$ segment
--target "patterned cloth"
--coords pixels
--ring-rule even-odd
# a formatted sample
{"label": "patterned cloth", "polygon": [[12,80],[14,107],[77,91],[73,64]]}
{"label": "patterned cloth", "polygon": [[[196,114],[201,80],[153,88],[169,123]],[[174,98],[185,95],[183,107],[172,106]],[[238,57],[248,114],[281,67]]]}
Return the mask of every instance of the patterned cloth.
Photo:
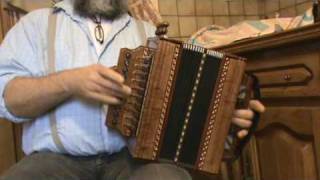
{"label": "patterned cloth", "polygon": [[307,10],[304,14],[293,18],[278,18],[262,20],[255,20],[245,21],[237,24],[227,29],[223,27],[214,25],[210,25],[201,29],[197,32],[190,38],[189,43],[201,46],[208,48],[211,48],[224,45],[229,44],[233,42],[249,38],[253,38],[277,32],[279,32],[311,24],[313,24],[312,8]]}
{"label": "patterned cloth", "polygon": [[159,12],[153,3],[149,0],[129,0],[129,9],[133,17],[134,17],[137,19],[143,20],[154,24],[155,25],[163,21]]}

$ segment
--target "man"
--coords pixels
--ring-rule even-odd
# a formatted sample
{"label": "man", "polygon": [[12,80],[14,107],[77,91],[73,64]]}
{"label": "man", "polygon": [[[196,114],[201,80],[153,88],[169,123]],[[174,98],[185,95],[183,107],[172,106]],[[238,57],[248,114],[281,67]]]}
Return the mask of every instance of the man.
{"label": "man", "polygon": [[[23,150],[28,156],[8,171],[2,178],[6,180],[37,179],[190,179],[189,174],[184,170],[173,165],[165,164],[146,164],[133,160],[125,148],[126,144],[124,140],[119,134],[105,126],[106,105],[122,103],[120,99],[131,94],[131,89],[123,84],[124,80],[122,76],[109,68],[117,64],[120,47],[134,48],[144,43],[139,36],[138,22],[127,14],[127,0],[65,0],[55,5],[55,12],[57,16],[57,24],[55,36],[55,73],[48,74],[48,17],[51,13],[51,9],[44,9],[33,12],[24,17],[8,34],[0,48],[0,92],[3,96],[0,100],[0,112],[2,116],[16,123],[24,123],[23,142]],[[234,115],[233,122],[244,128],[250,127],[253,114],[252,110],[237,110]],[[51,117],[52,113],[55,117],[57,134],[61,145],[53,136]],[[251,101],[250,107],[260,112],[264,111],[263,105],[256,101]],[[147,36],[154,36],[154,27],[143,23]],[[241,130],[237,136],[242,137],[247,135],[247,130]]]}

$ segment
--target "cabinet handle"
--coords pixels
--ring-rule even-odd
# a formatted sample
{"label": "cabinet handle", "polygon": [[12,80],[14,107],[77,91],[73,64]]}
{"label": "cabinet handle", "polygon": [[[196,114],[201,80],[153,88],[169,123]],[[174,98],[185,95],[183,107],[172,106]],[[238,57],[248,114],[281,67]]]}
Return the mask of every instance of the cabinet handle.
{"label": "cabinet handle", "polygon": [[290,81],[292,78],[292,76],[288,74],[285,74],[283,78],[285,79],[283,80]]}

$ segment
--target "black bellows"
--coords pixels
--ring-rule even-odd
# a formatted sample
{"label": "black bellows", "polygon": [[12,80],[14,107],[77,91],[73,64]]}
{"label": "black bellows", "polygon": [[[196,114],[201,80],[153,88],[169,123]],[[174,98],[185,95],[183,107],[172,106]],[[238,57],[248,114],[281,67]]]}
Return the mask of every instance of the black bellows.
{"label": "black bellows", "polygon": [[[212,100],[212,96],[219,73],[219,70],[222,63],[222,59],[206,54],[206,52],[199,52],[185,48],[182,51],[180,61],[178,64],[180,64],[177,76],[170,109],[169,108],[168,122],[162,143],[163,143],[159,158],[163,159],[175,161],[179,163],[194,165],[197,158],[203,129],[204,129],[210,104]],[[181,147],[178,157],[177,154],[179,143]],[[190,111],[190,100],[193,99],[192,104],[192,108]],[[183,128],[186,123],[186,117],[188,117],[186,129]],[[196,93],[194,93],[195,87],[196,85]]]}

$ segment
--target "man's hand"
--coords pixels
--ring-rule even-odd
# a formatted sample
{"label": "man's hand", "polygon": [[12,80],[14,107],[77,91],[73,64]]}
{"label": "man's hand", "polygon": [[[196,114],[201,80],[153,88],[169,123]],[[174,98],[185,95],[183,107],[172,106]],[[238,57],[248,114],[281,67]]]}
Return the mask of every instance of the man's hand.
{"label": "man's hand", "polygon": [[35,78],[23,77],[18,77],[9,82],[4,93],[4,97],[6,105],[11,113],[19,117],[32,118],[38,117],[46,113],[55,107],[69,99],[71,97],[78,97],[93,101],[100,102],[106,104],[116,104],[120,103],[120,99],[123,98],[131,93],[131,89],[123,84],[124,78],[115,71],[101,65],[94,65],[86,67],[64,71],[52,74],[48,76]]}
{"label": "man's hand", "polygon": [[243,110],[236,110],[232,119],[232,123],[243,129],[237,132],[237,134],[238,138],[242,139],[248,135],[248,130],[252,125],[252,120],[254,115],[254,111],[261,113],[265,112],[265,108],[263,104],[259,101],[255,100],[251,100],[249,104],[249,109]]}
{"label": "man's hand", "polygon": [[131,89],[127,86],[122,83],[124,83],[124,79],[120,74],[113,70],[102,65],[93,65],[91,66],[65,71],[60,77],[62,84],[66,91],[70,92],[74,96],[106,104],[121,104],[121,99],[131,94]]}

